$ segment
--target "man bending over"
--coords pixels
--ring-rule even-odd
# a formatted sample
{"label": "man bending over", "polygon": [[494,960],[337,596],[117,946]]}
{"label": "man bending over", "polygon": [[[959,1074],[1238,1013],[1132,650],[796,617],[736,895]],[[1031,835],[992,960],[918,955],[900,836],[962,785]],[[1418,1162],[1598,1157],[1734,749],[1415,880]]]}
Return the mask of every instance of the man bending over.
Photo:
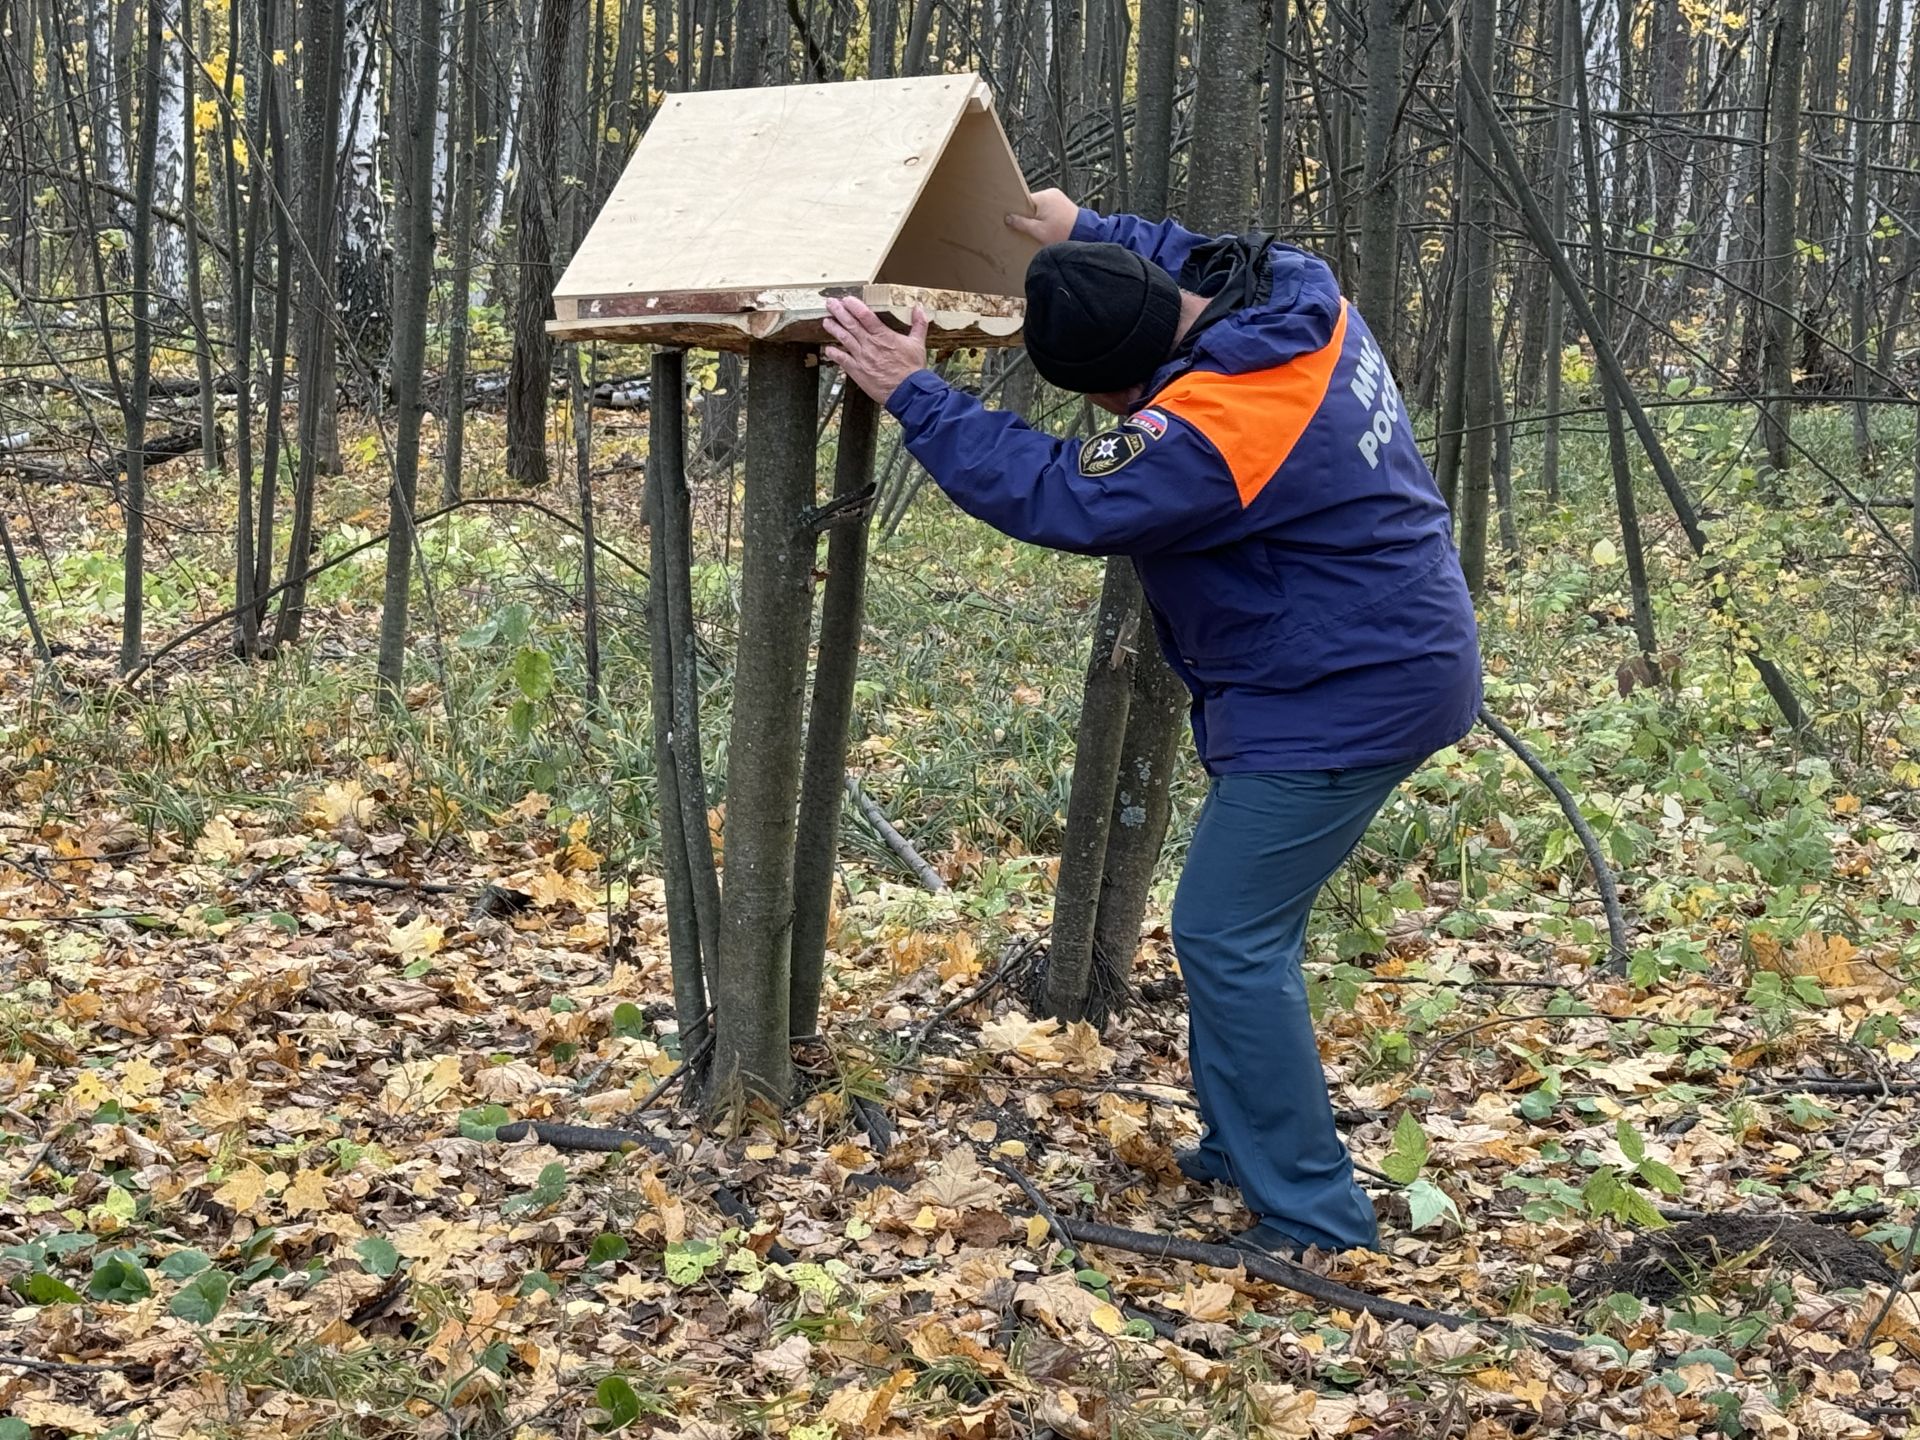
{"label": "man bending over", "polygon": [[1275,1254],[1377,1245],[1376,1217],[1336,1130],[1300,967],[1313,901],[1397,785],[1431,754],[1467,733],[1481,698],[1475,619],[1442,501],[1378,345],[1322,260],[1290,247],[1090,212],[1053,189],[1008,223],[1043,244],[1026,274],[1025,346],[1040,376],[1121,418],[1091,440],[1058,440],[951,387],[926,368],[926,316],[898,334],[857,300],[831,300],[826,357],[901,423],[908,449],[961,508],[1017,540],[1070,552],[1133,558],[1165,657],[1193,694],[1192,731],[1211,783],[1173,904],[1172,937],[1189,998],[1190,1064],[1204,1128],[1200,1146],[1177,1157],[1189,1180],[1234,1184],[1257,1220],[1238,1243]]}

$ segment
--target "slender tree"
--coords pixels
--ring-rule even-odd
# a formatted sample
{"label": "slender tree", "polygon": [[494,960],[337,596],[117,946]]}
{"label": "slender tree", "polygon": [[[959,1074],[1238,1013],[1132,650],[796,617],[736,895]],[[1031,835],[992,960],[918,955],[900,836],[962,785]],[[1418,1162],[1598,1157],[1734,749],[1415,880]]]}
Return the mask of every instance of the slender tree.
{"label": "slender tree", "polygon": [[120,670],[125,674],[139,663],[143,644],[146,504],[145,478],[147,406],[152,366],[152,284],[156,159],[162,116],[159,102],[167,26],[164,0],[147,0],[146,42],[142,53],[142,94],[132,227],[133,298],[133,339],[130,386],[123,416],[126,434],[122,504],[125,526]]}
{"label": "slender tree", "polygon": [[422,412],[421,395],[433,258],[433,175],[437,83],[440,49],[440,0],[396,0],[395,67],[398,79],[395,114],[397,175],[395,214],[396,285],[391,370],[396,414],[392,485],[389,492],[389,530],[377,669],[382,703],[396,710],[404,709],[404,679]]}

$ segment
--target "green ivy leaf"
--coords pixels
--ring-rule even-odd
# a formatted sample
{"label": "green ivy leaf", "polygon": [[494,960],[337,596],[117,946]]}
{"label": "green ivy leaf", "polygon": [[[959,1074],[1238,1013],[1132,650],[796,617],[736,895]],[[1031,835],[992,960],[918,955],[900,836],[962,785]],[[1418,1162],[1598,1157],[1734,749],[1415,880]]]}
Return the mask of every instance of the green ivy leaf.
{"label": "green ivy leaf", "polygon": [[643,1013],[638,1006],[630,1002],[623,1002],[616,1006],[613,1016],[612,1027],[614,1034],[623,1038],[645,1039],[646,1025]]}
{"label": "green ivy leaf", "polygon": [[1646,1153],[1644,1140],[1627,1118],[1623,1117],[1616,1123],[1616,1140],[1630,1164],[1638,1165],[1644,1159]]}
{"label": "green ivy leaf", "polygon": [[565,1196],[568,1178],[565,1165],[555,1162],[544,1166],[534,1188],[527,1193],[509,1198],[502,1205],[503,1213],[519,1214],[530,1210],[542,1209],[555,1204]]}
{"label": "green ivy leaf", "polygon": [[19,1288],[30,1303],[37,1305],[49,1305],[59,1303],[80,1303],[81,1295],[62,1280],[45,1272],[36,1272],[26,1278]]}
{"label": "green ivy leaf", "polygon": [[595,1391],[595,1403],[607,1416],[605,1421],[592,1427],[604,1434],[626,1428],[639,1419],[642,1412],[641,1402],[630,1382],[623,1377],[615,1375],[607,1377],[600,1382]]}
{"label": "green ivy leaf", "polygon": [[669,1281],[675,1285],[684,1286],[696,1283],[723,1259],[722,1248],[707,1241],[689,1240],[669,1244],[664,1253],[664,1263]]}
{"label": "green ivy leaf", "polygon": [[1411,1213],[1410,1228],[1417,1232],[1445,1217],[1451,1217],[1457,1224],[1462,1220],[1454,1201],[1438,1186],[1423,1178],[1417,1178],[1408,1188],[1408,1199]]}
{"label": "green ivy leaf", "polygon": [[188,1248],[171,1253],[162,1260],[157,1268],[164,1276],[174,1279],[185,1279],[208,1269],[213,1264],[209,1256],[197,1249]]}
{"label": "green ivy leaf", "polygon": [[31,1440],[31,1429],[25,1422],[15,1418],[0,1418],[0,1440]]}
{"label": "green ivy leaf", "polygon": [[626,1238],[610,1232],[599,1235],[591,1245],[586,1264],[590,1267],[625,1259],[631,1251]]}
{"label": "green ivy leaf", "polygon": [[88,1283],[87,1294],[94,1299],[119,1303],[125,1303],[144,1298],[152,1293],[151,1282],[134,1256],[127,1251],[114,1251],[100,1258]]}
{"label": "green ivy leaf", "polygon": [[1679,1196],[1684,1190],[1683,1182],[1670,1167],[1659,1161],[1649,1159],[1641,1161],[1637,1167],[1637,1174],[1662,1194],[1671,1197]]}
{"label": "green ivy leaf", "polygon": [[400,1263],[400,1256],[390,1241],[381,1236],[369,1236],[356,1243],[355,1252],[366,1272],[381,1277],[388,1277],[395,1273]]}
{"label": "green ivy leaf", "polygon": [[1417,1120],[1410,1111],[1403,1111],[1396,1126],[1392,1147],[1381,1163],[1382,1171],[1399,1184],[1410,1184],[1418,1175],[1430,1153],[1429,1142]]}
{"label": "green ivy leaf", "polygon": [[497,1127],[510,1122],[511,1117],[505,1108],[496,1103],[465,1109],[459,1119],[459,1132],[463,1138],[489,1142],[495,1140]]}
{"label": "green ivy leaf", "polygon": [[169,1305],[169,1313],[191,1323],[203,1325],[211,1323],[226,1305],[231,1290],[231,1277],[224,1271],[209,1268],[202,1271],[175,1295]]}

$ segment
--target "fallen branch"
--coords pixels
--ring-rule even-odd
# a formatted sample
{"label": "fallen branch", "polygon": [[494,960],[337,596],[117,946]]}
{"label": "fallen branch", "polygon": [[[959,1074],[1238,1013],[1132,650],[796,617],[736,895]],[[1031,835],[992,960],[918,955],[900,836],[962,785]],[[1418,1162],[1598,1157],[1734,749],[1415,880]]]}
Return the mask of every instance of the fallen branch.
{"label": "fallen branch", "polygon": [[876,803],[863,791],[856,777],[850,774],[845,779],[846,789],[863,816],[896,856],[909,866],[925,889],[936,894],[947,893],[949,887],[909,841],[892,825]]}
{"label": "fallen branch", "polygon": [[[1245,1269],[1246,1273],[1326,1305],[1369,1313],[1381,1319],[1457,1330],[1475,1325],[1510,1323],[1496,1319],[1463,1316],[1387,1299],[1334,1281],[1287,1261],[1228,1245],[1207,1243],[1061,1217],[1054,1213],[1033,1183],[1013,1166],[996,1159],[992,1163],[1019,1186],[1052,1229],[1077,1249],[1089,1245],[1228,1270]],[[1545,1348],[1567,1352],[1579,1349],[1582,1342],[1570,1335],[1523,1325],[1517,1327],[1523,1335]]]}
{"label": "fallen branch", "polygon": [[1798,1077],[1772,1082],[1759,1087],[1756,1093],[1776,1093],[1797,1092],[1851,1096],[1871,1096],[1920,1094],[1920,1080],[1862,1080],[1816,1077]]}
{"label": "fallen branch", "polygon": [[18,1355],[0,1354],[0,1365],[47,1373],[119,1373],[151,1375],[153,1366],[146,1362],[117,1362],[91,1363],[56,1361]]}
{"label": "fallen branch", "polygon": [[1479,710],[1479,719],[1500,738],[1553,795],[1580,842],[1594,876],[1606,917],[1613,960],[1617,967],[1623,967],[1630,957],[1625,919],[1620,905],[1615,878],[1597,839],[1567,787],[1519,738],[1516,734],[1484,705]]}
{"label": "fallen branch", "polygon": [[410,880],[402,877],[384,877],[342,872],[324,874],[314,877],[316,883],[330,887],[362,888],[444,895],[463,893],[463,887],[445,883]]}

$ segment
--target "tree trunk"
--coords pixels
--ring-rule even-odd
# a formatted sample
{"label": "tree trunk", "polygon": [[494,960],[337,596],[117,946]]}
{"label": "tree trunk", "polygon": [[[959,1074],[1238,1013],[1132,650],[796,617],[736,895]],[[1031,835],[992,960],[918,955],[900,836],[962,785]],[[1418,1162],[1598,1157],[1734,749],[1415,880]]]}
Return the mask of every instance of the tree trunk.
{"label": "tree trunk", "polygon": [[459,499],[463,488],[465,399],[470,341],[470,323],[480,151],[476,123],[476,105],[478,86],[480,0],[461,0],[460,62],[453,75],[455,114],[452,143],[456,150],[457,179],[453,198],[454,212],[446,376],[444,388],[444,463],[442,489],[445,504]]}
{"label": "tree trunk", "polygon": [[1201,28],[1193,145],[1186,209],[1188,221],[1194,228],[1221,232],[1242,230],[1250,223],[1260,134],[1258,99],[1263,63],[1266,6],[1249,0],[1200,0]]}
{"label": "tree trunk", "polygon": [[163,0],[147,0],[146,41],[143,54],[143,95],[139,127],[132,238],[133,353],[131,359],[131,383],[124,415],[126,438],[122,508],[125,519],[125,537],[120,672],[125,675],[140,662],[143,640],[144,604],[145,476],[146,414],[151,372],[153,339],[151,325],[156,158],[161,118],[159,99],[165,56],[165,17]]}
{"label": "tree trunk", "polygon": [[[1573,150],[1571,97],[1575,67],[1580,64],[1567,21],[1567,4],[1576,0],[1547,0],[1552,8],[1557,60],[1551,96],[1554,100],[1551,173],[1549,179],[1549,221],[1556,235],[1565,236],[1569,220]],[[1565,335],[1565,298],[1549,276],[1544,276],[1547,299],[1546,321],[1542,479],[1548,499],[1559,500],[1560,482]]]}
{"label": "tree trunk", "polygon": [[[1479,600],[1485,593],[1487,536],[1492,475],[1493,413],[1492,389],[1498,382],[1492,315],[1493,263],[1491,182],[1471,165],[1463,175],[1465,373],[1462,502],[1459,529],[1459,556],[1472,595]],[[1493,0],[1464,0],[1465,44],[1470,62],[1483,74],[1492,74],[1495,22]],[[1488,153],[1487,121],[1470,105],[1461,106],[1467,147],[1483,156]]]}
{"label": "tree trunk", "polygon": [[814,541],[807,519],[815,497],[814,464],[818,374],[812,355],[797,345],[757,344],[751,349],[738,644],[728,759],[725,871],[717,981],[713,1103],[725,1107],[753,1098],[783,1105],[790,1089],[789,1021],[794,849]]}
{"label": "tree trunk", "polygon": [[1060,860],[1047,963],[1047,1009],[1055,1016],[1068,1021],[1104,1016],[1109,998],[1095,985],[1095,933],[1131,695],[1131,656],[1136,650],[1145,602],[1132,562],[1123,556],[1108,560],[1082,696],[1063,851]]}
{"label": "tree trunk", "polygon": [[420,458],[421,398],[433,257],[433,177],[436,103],[440,48],[440,0],[397,0],[395,21],[397,88],[395,117],[397,173],[395,216],[396,274],[391,372],[396,413],[394,463],[377,671],[381,702],[396,711],[404,711],[404,663],[406,654],[415,501]]}
{"label": "tree trunk", "polygon": [[[847,755],[863,621],[870,520],[864,512],[840,519],[830,533],[814,678],[801,779],[794,866],[794,922],[791,948],[789,1026],[795,1039],[814,1034],[818,1027]],[[836,459],[834,498],[847,503],[872,490],[879,407],[851,382],[845,382]]]}
{"label": "tree trunk", "polygon": [[1798,338],[1797,247],[1798,170],[1802,105],[1801,82],[1806,42],[1807,0],[1782,0],[1777,9],[1768,90],[1765,186],[1763,208],[1761,301],[1765,304],[1762,351],[1763,431],[1769,464],[1775,472],[1785,473],[1791,462],[1791,401],[1796,343]]}
{"label": "tree trunk", "polygon": [[379,29],[381,0],[343,0],[342,102],[337,136],[343,180],[338,200],[336,278],[337,305],[349,356],[348,373],[361,402],[377,407],[383,397],[380,382],[391,345],[392,272],[386,249],[387,219],[381,168],[383,91]]}
{"label": "tree trunk", "polygon": [[546,425],[553,347],[545,328],[554,281],[555,230],[559,223],[559,133],[571,31],[577,0],[542,0],[538,42],[531,54],[523,116],[523,153],[518,176],[517,253],[512,355],[507,394],[507,468],[510,478],[529,487],[543,486],[548,480]]}
{"label": "tree trunk", "polygon": [[338,131],[344,20],[338,0],[310,0],[301,8],[309,23],[302,47],[300,184],[289,200],[298,209],[301,245],[300,257],[293,283],[298,315],[296,338],[299,371],[296,481],[287,566],[289,585],[282,598],[275,631],[276,645],[291,644],[299,635],[304,609],[304,572],[309,569],[316,485],[324,417],[336,407],[333,358],[335,338],[331,260],[334,254],[336,139]]}
{"label": "tree trunk", "polygon": [[[189,14],[179,0],[167,0],[162,48],[155,62],[159,71],[156,115],[142,116],[142,125],[157,128],[154,199],[164,207],[189,213],[192,199],[186,188],[186,114],[187,110],[185,56]],[[193,228],[167,225],[156,228],[152,241],[152,286],[166,301],[176,304],[184,300],[186,288],[184,231]]]}
{"label": "tree trunk", "polygon": [[683,1057],[693,1057],[710,1032],[708,981],[717,975],[721,904],[712,840],[700,726],[698,666],[691,602],[691,521],[686,459],[684,352],[658,349],[653,358],[646,496],[651,539],[649,622],[656,772],[659,784],[658,820],[665,860],[671,970]]}
{"label": "tree trunk", "polygon": [[1855,0],[1853,49],[1849,78],[1850,89],[1848,133],[1853,163],[1850,191],[1850,235],[1849,254],[1851,273],[1852,384],[1856,397],[1853,412],[1853,435],[1857,461],[1863,473],[1873,467],[1871,408],[1866,397],[1870,386],[1868,358],[1868,317],[1874,271],[1870,195],[1873,126],[1868,123],[1872,102],[1872,61],[1877,19],[1877,0]]}
{"label": "tree trunk", "polygon": [[1138,213],[1151,218],[1165,215],[1169,206],[1173,141],[1172,126],[1182,0],[1141,0],[1137,50],[1137,82],[1132,169],[1133,202]]}
{"label": "tree trunk", "polygon": [[1368,317],[1390,370],[1396,362],[1399,309],[1397,302],[1397,232],[1399,205],[1396,162],[1392,151],[1393,121],[1399,93],[1400,36],[1396,0],[1367,0],[1367,102],[1365,116],[1366,188],[1361,207],[1359,299],[1361,312]]}

